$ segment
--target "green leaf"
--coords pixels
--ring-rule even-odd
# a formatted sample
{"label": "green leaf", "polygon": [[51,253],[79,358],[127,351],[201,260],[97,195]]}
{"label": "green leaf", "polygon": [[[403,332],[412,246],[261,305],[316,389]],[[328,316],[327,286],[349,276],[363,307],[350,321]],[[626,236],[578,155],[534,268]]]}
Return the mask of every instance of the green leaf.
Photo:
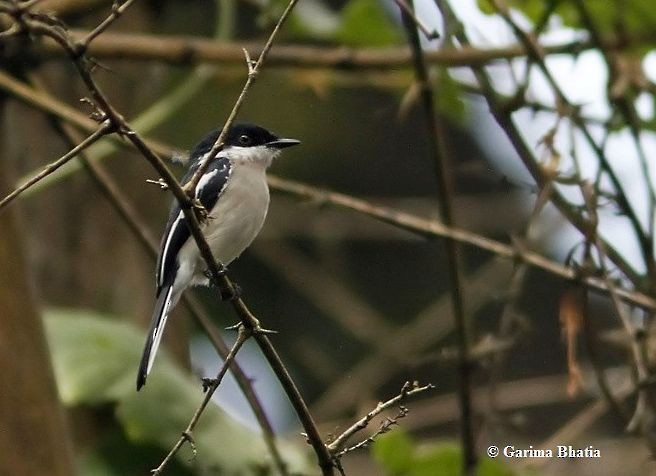
{"label": "green leaf", "polygon": [[49,310],[45,316],[45,328],[51,351],[55,375],[60,396],[63,402],[68,405],[85,404],[95,404],[118,400],[134,392],[136,371],[144,341],[142,336],[133,326],[115,319],[79,310]]}
{"label": "green leaf", "polygon": [[403,39],[401,33],[388,14],[384,10],[382,4],[376,0],[351,0],[342,11],[342,22],[336,33],[336,41],[348,46],[387,46],[400,43]]}
{"label": "green leaf", "polygon": [[[461,476],[463,467],[463,453],[461,448],[456,442],[443,442],[419,445],[401,430],[395,430],[379,437],[372,448],[373,457],[383,468],[386,476]],[[481,458],[478,463],[476,476],[512,476],[513,472],[499,461],[488,458]]]}
{"label": "green leaf", "polygon": [[[150,445],[161,448],[161,459],[177,440],[195,411],[203,396],[199,383],[195,381],[162,352],[145,388],[137,393],[135,387],[135,377],[145,336],[135,327],[118,319],[83,311],[59,310],[47,312],[44,320],[58,386],[62,400],[69,405],[115,403],[117,420],[129,440],[139,445]],[[218,406],[209,404],[193,434],[198,452],[197,464],[221,469],[221,474],[232,475],[255,474],[262,469],[270,467],[269,453],[261,436],[239,423]],[[279,448],[291,472],[306,473],[310,467],[305,446],[301,447],[279,440]],[[191,454],[187,451],[178,453],[178,460],[188,465]],[[103,467],[97,460],[88,462],[96,472],[102,475]]]}
{"label": "green leaf", "polygon": [[378,462],[387,470],[387,474],[394,475],[401,474],[405,474],[412,466],[414,455],[414,443],[402,430],[396,429],[393,431],[380,436],[376,441],[372,448],[373,457]]}

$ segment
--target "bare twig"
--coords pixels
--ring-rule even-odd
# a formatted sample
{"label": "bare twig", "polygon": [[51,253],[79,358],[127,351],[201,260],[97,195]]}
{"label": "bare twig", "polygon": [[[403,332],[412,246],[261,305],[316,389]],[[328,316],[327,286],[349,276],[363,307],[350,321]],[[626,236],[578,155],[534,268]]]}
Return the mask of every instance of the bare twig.
{"label": "bare twig", "polygon": [[127,0],[121,3],[121,0],[114,0],[112,6],[110,15],[85,37],[82,41],[77,44],[81,51],[86,51],[90,43],[102,33],[106,31],[109,26],[121,16],[136,0]]}
{"label": "bare twig", "polygon": [[608,161],[606,156],[594,139],[586,124],[579,117],[578,110],[566,96],[546,64],[544,52],[535,38],[523,30],[515,21],[510,14],[509,9],[505,0],[489,0],[499,14],[524,46],[528,55],[533,61],[543,74],[556,98],[557,106],[562,108],[578,126],[587,142],[594,151],[601,165],[612,182],[617,198],[618,203],[630,221],[638,239],[645,264],[651,275],[656,275],[656,265],[653,254],[651,234],[644,229],[632,204],[628,199],[624,188],[617,174]]}
{"label": "bare twig", "polygon": [[290,0],[271,33],[264,46],[255,64],[252,63],[250,56],[247,50],[243,49],[248,70],[248,76],[243,88],[222,128],[220,133],[210,151],[208,152],[196,171],[185,187],[188,194],[193,193],[198,183],[208,167],[210,162],[219,151],[223,145],[226,136],[243,103],[250,88],[255,81],[278,33],[295,6],[299,0]]}
{"label": "bare twig", "polygon": [[[512,117],[513,107],[518,101],[505,102],[498,95],[486,70],[476,65],[472,65],[471,69],[477,80],[483,96],[488,105],[493,116],[506,135],[521,160],[540,188],[544,187],[552,179],[545,174],[539,162],[535,157],[532,149],[528,146],[524,137],[514,122]],[[586,220],[580,214],[579,208],[571,203],[558,191],[554,189],[550,196],[550,200],[575,228],[584,234],[588,225]],[[641,276],[616,248],[604,240],[608,256],[617,268],[636,284],[641,282]],[[455,35],[461,45],[466,46],[470,45],[469,38],[462,24],[452,9],[448,1],[442,0],[435,0],[443,14],[454,24]],[[586,128],[582,130],[591,147],[597,152],[599,148],[590,135],[585,135]],[[534,60],[536,54],[538,59],[542,57],[540,51],[534,51],[535,55],[530,55]]]}
{"label": "bare twig", "polygon": [[374,433],[355,444],[347,447],[338,452],[334,457],[338,460],[348,453],[361,449],[366,448],[376,441],[374,440],[379,436],[390,431],[394,425],[397,425],[399,420],[407,415],[409,411],[405,406],[399,404],[399,412],[394,416],[385,418],[380,424],[378,429]]}
{"label": "bare twig", "polygon": [[432,384],[428,384],[424,386],[419,386],[418,382],[406,382],[403,386],[400,393],[394,397],[384,402],[380,402],[376,407],[348,428],[330,443],[327,446],[330,451],[333,455],[338,455],[344,448],[348,442],[355,434],[368,427],[371,420],[384,411],[394,406],[401,404],[409,397],[436,387]]}
{"label": "bare twig", "polygon": [[[445,237],[478,248],[507,259],[524,262],[532,266],[569,281],[577,281],[580,277],[578,271],[571,267],[562,265],[539,254],[526,249],[518,244],[513,246],[455,227],[449,227],[438,221],[424,218],[391,208],[380,206],[352,196],[285,179],[269,174],[268,179],[270,187],[275,191],[303,199],[308,199],[318,206],[329,205],[363,214],[391,225],[425,237]],[[28,105],[54,115],[84,130],[91,132],[95,130],[97,124],[72,108],[48,95],[33,89],[23,83],[0,71],[0,88]],[[616,292],[624,301],[649,310],[656,310],[656,302],[645,294],[616,286]],[[603,280],[593,276],[588,276],[583,279],[584,286],[607,295],[608,291]],[[149,139],[146,144],[152,150],[163,156],[171,156],[174,148]],[[167,182],[158,180],[157,185]]]}
{"label": "bare twig", "polygon": [[206,390],[204,398],[185,429],[178,440],[157,468],[151,471],[154,476],[160,475],[166,466],[179,450],[186,441],[190,442],[194,446],[192,434],[203,412],[211,399],[240,348],[251,335],[252,330],[248,329],[244,326],[239,326],[237,339],[226,358],[217,375],[210,383]]}

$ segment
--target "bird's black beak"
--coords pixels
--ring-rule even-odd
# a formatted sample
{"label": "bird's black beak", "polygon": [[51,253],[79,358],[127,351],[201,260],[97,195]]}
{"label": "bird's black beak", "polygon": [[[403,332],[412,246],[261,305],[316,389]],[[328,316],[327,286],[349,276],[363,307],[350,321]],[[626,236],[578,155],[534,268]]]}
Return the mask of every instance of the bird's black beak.
{"label": "bird's black beak", "polygon": [[301,143],[299,140],[287,138],[280,138],[266,143],[267,148],[268,147],[277,149],[281,149],[297,145]]}

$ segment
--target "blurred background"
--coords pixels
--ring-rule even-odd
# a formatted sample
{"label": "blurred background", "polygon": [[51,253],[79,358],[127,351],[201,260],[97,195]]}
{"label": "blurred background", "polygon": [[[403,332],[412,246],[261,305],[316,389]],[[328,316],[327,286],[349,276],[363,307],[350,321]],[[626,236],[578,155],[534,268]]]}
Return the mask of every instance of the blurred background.
{"label": "blurred background", "polygon": [[[635,356],[635,335],[650,335],[652,305],[627,307],[628,327],[606,293],[587,293],[577,274],[587,264],[628,292],[652,293],[650,255],[640,248],[640,225],[651,240],[651,152],[653,137],[650,16],[640,14],[644,1],[615,2],[588,12],[601,31],[592,31],[572,2],[515,2],[506,19],[503,2],[422,2],[416,5],[418,19],[442,36],[436,41],[419,34],[429,65],[456,226],[519,250],[530,249],[575,271],[569,278],[464,243],[457,246],[472,373],[465,380],[473,407],[469,421],[479,474],[646,474],[653,469],[650,395],[639,396],[651,385],[648,339],[640,339],[646,363]],[[133,382],[154,301],[154,261],[93,177],[94,172],[75,159],[25,192],[0,215],[2,388],[0,392],[5,474],[137,475],[156,467],[176,440],[202,396],[200,378],[214,376],[222,363],[205,334],[182,304],[174,312],[165,337],[166,355],[155,366],[151,383],[137,395]],[[373,444],[341,459],[346,475],[460,475],[472,460],[463,450],[461,346],[456,332],[445,241],[432,233],[417,233],[335,205],[323,192],[301,196],[274,185],[267,223],[254,244],[229,269],[262,326],[279,332],[271,338],[307,402],[324,439],[334,438],[378,403],[398,395],[407,380],[436,386],[404,403],[410,412]],[[286,151],[271,168],[273,176],[348,195],[429,221],[441,220],[434,154],[398,4],[373,0],[301,0],[282,30],[237,119],[261,124],[282,136],[301,139],[303,145]],[[287,3],[276,0],[138,1],[91,44],[89,54],[98,62],[93,74],[112,103],[140,133],[177,152],[164,158],[182,157],[210,130],[222,126],[247,77],[241,46],[258,52]],[[8,34],[0,37],[2,128],[0,171],[2,197],[91,132],[71,131],[47,114],[38,100],[12,89],[13,80],[86,116],[91,109],[79,100],[90,95],[61,48],[38,36]],[[277,474],[261,438],[258,422],[235,381],[229,376],[195,436],[198,454],[185,447],[164,474]],[[136,151],[105,138],[84,153],[117,187],[142,226],[158,241],[173,195],[145,182],[159,175]],[[237,358],[258,395],[277,435],[290,474],[320,474],[292,407],[254,342],[248,342]],[[30,8],[55,14],[77,38],[100,23],[111,11],[112,1],[45,0]],[[584,180],[598,185],[600,232],[617,254],[588,253],[592,239],[571,223],[593,216],[583,190]],[[519,449],[594,448],[601,458],[488,458],[489,445]],[[235,323],[236,315],[210,288],[192,292],[217,330]],[[531,55],[513,25],[520,25],[557,53],[542,62]],[[472,45],[456,35],[456,21],[443,23],[445,3],[463,23]],[[577,111],[571,113],[540,65],[546,65]],[[515,122],[520,139],[508,141],[509,128],[497,125],[504,112]],[[533,175],[517,145],[522,139],[535,156]],[[626,87],[617,93],[616,63],[626,64]],[[583,140],[579,121],[589,127],[602,155]],[[214,39],[204,51],[185,44],[195,38]],[[635,408],[641,408],[637,431],[625,431]],[[352,441],[353,445],[378,429],[377,421]],[[625,22],[607,19],[628,4]],[[220,330],[226,342],[234,342],[235,332]],[[493,93],[484,89],[480,71],[488,77]],[[13,18],[3,13],[3,30],[9,29]],[[624,186],[631,201],[616,199]],[[626,208],[637,210],[637,219],[626,218]],[[608,179],[616,166],[620,182]],[[32,417],[48,427],[37,431]],[[177,176],[183,168],[170,161]]]}

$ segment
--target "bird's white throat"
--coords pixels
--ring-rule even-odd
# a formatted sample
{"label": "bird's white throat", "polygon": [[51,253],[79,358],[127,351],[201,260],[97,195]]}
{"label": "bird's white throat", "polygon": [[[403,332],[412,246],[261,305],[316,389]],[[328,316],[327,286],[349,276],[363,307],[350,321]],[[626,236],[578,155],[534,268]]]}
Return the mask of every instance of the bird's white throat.
{"label": "bird's white throat", "polygon": [[251,163],[254,165],[260,165],[265,168],[268,168],[271,164],[274,158],[280,154],[280,150],[261,145],[262,146],[250,147],[231,147],[229,151],[227,151],[229,160],[236,164],[246,164]]}

